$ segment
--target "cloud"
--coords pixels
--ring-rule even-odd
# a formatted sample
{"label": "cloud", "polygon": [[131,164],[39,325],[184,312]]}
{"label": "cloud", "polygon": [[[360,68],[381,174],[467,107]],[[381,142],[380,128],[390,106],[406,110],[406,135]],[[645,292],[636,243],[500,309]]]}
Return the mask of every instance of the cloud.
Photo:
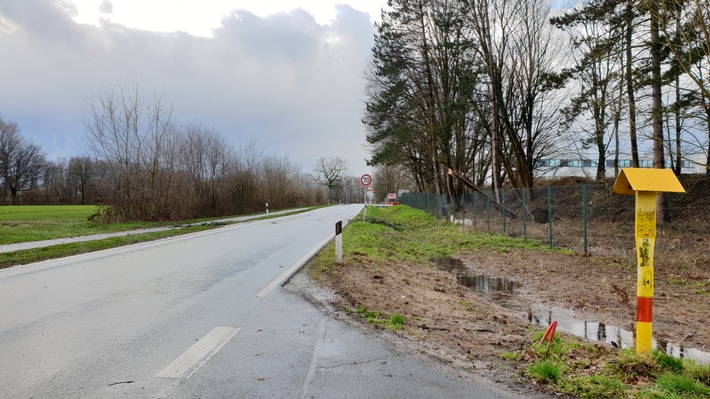
{"label": "cloud", "polygon": [[305,170],[311,170],[319,157],[342,156],[356,175],[364,172],[367,153],[364,149],[365,133],[361,121],[363,106],[363,70],[367,64],[374,31],[368,15],[345,5],[337,6],[337,17],[328,24],[318,24],[311,14],[299,9],[266,17],[258,17],[245,10],[236,10],[224,19],[211,38],[197,37],[181,32],[161,33],[132,29],[106,21],[97,26],[78,24],[71,19],[71,12],[62,1],[25,0],[21,2],[0,0],[0,20],[9,21],[17,30],[0,29],[0,48],[14,56],[0,64],[0,108],[5,118],[17,122],[23,134],[40,144],[50,156],[67,157],[81,154],[77,143],[84,139],[83,120],[87,115],[92,91],[96,92],[104,85],[127,76],[136,76],[146,94],[160,93],[174,105],[174,116],[181,121],[198,120],[217,129],[236,144],[253,138],[260,149],[275,155],[286,155]]}
{"label": "cloud", "polygon": [[100,6],[99,7],[99,12],[101,13],[108,14],[112,14],[113,12],[113,4],[108,0],[103,0]]}

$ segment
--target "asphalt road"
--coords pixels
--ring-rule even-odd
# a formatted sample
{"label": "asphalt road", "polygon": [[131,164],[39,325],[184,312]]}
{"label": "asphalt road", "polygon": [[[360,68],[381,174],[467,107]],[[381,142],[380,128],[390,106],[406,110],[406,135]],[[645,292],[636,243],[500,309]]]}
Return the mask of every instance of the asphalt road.
{"label": "asphalt road", "polygon": [[165,240],[0,270],[0,398],[427,398],[518,398],[487,383],[457,378],[428,360],[396,354],[384,343],[328,317],[294,293],[279,286],[283,279],[333,236],[335,222],[352,218],[363,208],[360,204],[325,208],[293,216],[241,224]]}

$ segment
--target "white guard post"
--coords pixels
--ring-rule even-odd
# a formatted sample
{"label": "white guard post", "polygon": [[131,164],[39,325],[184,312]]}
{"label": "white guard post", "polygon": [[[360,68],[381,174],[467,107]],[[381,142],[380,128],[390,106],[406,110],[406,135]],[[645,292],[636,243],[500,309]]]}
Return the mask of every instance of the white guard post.
{"label": "white guard post", "polygon": [[340,221],[335,224],[335,240],[336,258],[336,262],[341,265],[343,261],[342,248],[342,221]]}

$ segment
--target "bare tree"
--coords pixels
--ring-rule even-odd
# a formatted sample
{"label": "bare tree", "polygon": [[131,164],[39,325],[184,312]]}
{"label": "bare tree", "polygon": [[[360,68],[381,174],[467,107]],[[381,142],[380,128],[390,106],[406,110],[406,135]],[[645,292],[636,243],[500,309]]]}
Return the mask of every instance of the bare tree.
{"label": "bare tree", "polygon": [[61,159],[56,162],[47,161],[43,169],[43,176],[44,196],[42,203],[46,204],[50,203],[73,204],[77,196],[77,191],[74,185],[70,183],[66,159]]}
{"label": "bare tree", "polygon": [[38,187],[41,176],[42,169],[46,161],[45,156],[38,145],[28,142],[20,136],[17,124],[13,122],[5,121],[0,115],[0,176],[3,180],[3,190],[5,197],[9,194],[12,204],[17,204],[19,192],[26,191]]}
{"label": "bare tree", "polygon": [[88,157],[74,157],[69,160],[67,168],[68,184],[74,188],[80,197],[80,202],[82,205],[86,203],[86,192],[90,187],[96,170],[94,162]]}
{"label": "bare tree", "polygon": [[346,177],[348,168],[346,161],[339,157],[332,157],[330,158],[320,158],[317,163],[316,167],[314,168],[315,178],[319,184],[328,188],[330,200],[334,200],[333,194],[335,189],[337,189],[343,183],[343,179]]}
{"label": "bare tree", "polygon": [[262,163],[261,172],[261,198],[264,202],[269,203],[271,208],[275,209],[282,208],[293,205],[297,202],[296,197],[296,192],[293,183],[297,170],[286,157],[281,157],[271,156],[265,158]]}
{"label": "bare tree", "polygon": [[198,215],[209,216],[219,213],[219,203],[224,181],[228,174],[234,171],[236,159],[233,149],[219,133],[212,128],[208,128],[197,122],[192,122],[185,127],[181,144],[182,166],[186,171],[191,181],[195,195],[199,204],[197,209]]}
{"label": "bare tree", "polygon": [[172,112],[160,96],[156,96],[151,104],[146,104],[137,83],[127,80],[106,85],[92,97],[90,117],[84,122],[87,134],[87,150],[98,160],[105,161],[110,169],[113,194],[108,200],[123,218],[150,220],[170,218],[175,209],[169,199],[171,192],[176,191],[173,182],[176,154],[176,130],[171,121]]}

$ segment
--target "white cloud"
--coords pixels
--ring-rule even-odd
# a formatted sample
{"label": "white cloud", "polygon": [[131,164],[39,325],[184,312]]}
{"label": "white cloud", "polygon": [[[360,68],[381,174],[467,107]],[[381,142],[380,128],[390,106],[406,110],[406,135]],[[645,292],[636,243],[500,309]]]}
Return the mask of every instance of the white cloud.
{"label": "white cloud", "polygon": [[113,11],[113,4],[108,0],[103,0],[100,6],[99,7],[99,12],[105,14],[111,14]]}
{"label": "white cloud", "polygon": [[[354,174],[365,173],[365,133],[361,121],[363,106],[363,71],[367,62],[374,32],[369,15],[344,5],[336,7],[336,17],[328,24],[319,23],[312,14],[299,9],[264,17],[242,10],[223,16],[212,37],[200,37],[178,32],[154,32],[129,28],[106,20],[95,26],[76,22],[65,1],[27,0],[20,2],[0,0],[0,21],[16,30],[0,29],[0,48],[14,56],[0,63],[0,110],[4,118],[17,122],[25,135],[39,144],[54,158],[80,155],[78,142],[84,138],[83,119],[88,114],[90,93],[105,84],[127,76],[136,76],[146,93],[161,92],[174,106],[174,115],[182,121],[198,120],[217,129],[236,143],[253,137],[260,148],[275,155],[286,155],[305,170],[310,170],[319,157],[341,156],[348,161]],[[115,1],[114,14],[119,12]]]}
{"label": "white cloud", "polygon": [[338,5],[349,2],[354,9],[368,13],[374,21],[379,19],[381,8],[386,6],[386,0],[300,0],[296,3],[292,0],[211,0],[207,1],[187,0],[122,0],[114,2],[111,15],[104,15],[97,11],[97,6],[103,0],[72,0],[78,11],[73,16],[77,22],[98,25],[102,19],[131,28],[163,32],[182,31],[195,35],[207,37],[211,36],[213,29],[219,28],[221,19],[236,10],[245,10],[259,17],[265,17],[284,12],[288,12],[300,9],[312,15],[318,24],[325,25],[336,19]]}

